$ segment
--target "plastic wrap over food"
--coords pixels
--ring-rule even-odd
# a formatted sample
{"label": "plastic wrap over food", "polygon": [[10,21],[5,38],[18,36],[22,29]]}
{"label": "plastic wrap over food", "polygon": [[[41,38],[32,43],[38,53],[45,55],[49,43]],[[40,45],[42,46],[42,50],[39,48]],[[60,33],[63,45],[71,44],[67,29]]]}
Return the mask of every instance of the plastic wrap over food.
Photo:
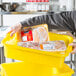
{"label": "plastic wrap over food", "polygon": [[40,49],[40,44],[36,42],[32,42],[30,41],[28,42],[18,42],[18,46],[26,47],[34,49]]}
{"label": "plastic wrap over food", "polygon": [[[23,30],[21,32],[21,38],[22,42],[32,41],[35,42],[42,42],[49,41],[48,29],[48,25],[46,24],[41,24],[43,25],[38,25],[30,27],[27,28],[27,27]],[[30,28],[30,29],[29,30],[29,28]]]}
{"label": "plastic wrap over food", "polygon": [[47,41],[49,42],[44,42],[40,44],[40,48],[43,50],[52,51],[65,51],[66,50],[66,46],[64,42],[65,41]]}
{"label": "plastic wrap over food", "polygon": [[44,51],[54,51],[52,52],[57,51],[65,51],[66,50],[66,46],[64,42],[65,41],[59,40],[61,41],[48,41],[39,43],[37,42],[20,42],[19,41],[18,46],[26,47],[34,49],[36,49]]}
{"label": "plastic wrap over food", "polygon": [[38,27],[34,29],[33,29],[32,33],[33,31],[33,41],[36,42],[43,42],[48,41],[49,36],[48,35],[48,31],[46,23],[45,25]]}

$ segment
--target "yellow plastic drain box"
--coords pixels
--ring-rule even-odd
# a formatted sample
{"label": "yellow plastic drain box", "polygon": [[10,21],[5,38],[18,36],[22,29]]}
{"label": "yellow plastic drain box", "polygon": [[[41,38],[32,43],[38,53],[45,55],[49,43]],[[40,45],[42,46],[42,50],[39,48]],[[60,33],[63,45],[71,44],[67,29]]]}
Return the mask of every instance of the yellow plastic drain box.
{"label": "yellow plastic drain box", "polygon": [[42,51],[34,49],[27,48],[19,46],[17,46],[18,38],[18,33],[14,34],[14,36],[12,37],[10,37],[10,33],[7,34],[6,38],[4,38],[4,40],[2,42],[4,46],[4,51],[5,57],[18,60],[24,61],[28,63],[29,62],[37,63],[42,64],[51,65],[49,66],[55,67],[62,68],[62,67],[64,64],[65,57],[69,55],[68,54],[72,51],[72,47],[67,44],[71,43],[73,40],[73,38],[69,36],[56,34],[50,32],[49,35],[49,37],[50,41],[57,40],[64,40],[66,44],[67,48],[65,52],[52,52]]}
{"label": "yellow plastic drain box", "polygon": [[29,64],[31,63],[19,62],[18,63],[16,62],[14,63],[6,63],[2,64],[1,68],[2,70],[1,74],[2,72],[1,76],[72,76],[73,73],[74,75],[74,71],[73,70],[69,68],[70,67],[65,64],[64,65],[62,68],[62,69],[52,67],[54,68],[49,67],[51,66],[45,65],[47,66],[40,64],[31,64],[33,63]]}

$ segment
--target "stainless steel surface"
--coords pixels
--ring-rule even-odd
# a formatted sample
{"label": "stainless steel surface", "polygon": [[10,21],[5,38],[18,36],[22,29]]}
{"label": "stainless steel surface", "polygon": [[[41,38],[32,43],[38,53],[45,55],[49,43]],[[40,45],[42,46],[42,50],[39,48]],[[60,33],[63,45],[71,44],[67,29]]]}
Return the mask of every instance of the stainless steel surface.
{"label": "stainless steel surface", "polygon": [[1,37],[0,44],[0,63],[4,63],[5,61],[4,53],[4,49],[1,43],[2,39]]}
{"label": "stainless steel surface", "polygon": [[0,63],[3,63],[5,61],[4,58],[3,47],[1,43],[1,42],[3,38],[0,38]]}
{"label": "stainless steel surface", "polygon": [[1,43],[2,39],[6,36],[3,35],[3,32],[9,27],[0,27],[0,59],[1,57],[0,61],[1,59],[0,63],[4,63],[5,61],[4,53],[4,49]]}
{"label": "stainless steel surface", "polygon": [[9,14],[13,15],[11,14],[46,14],[48,12],[0,12],[1,15]]}
{"label": "stainless steel surface", "polygon": [[76,65],[76,53],[74,58],[75,62],[75,67]]}
{"label": "stainless steel surface", "polygon": [[71,76],[76,76],[76,66],[74,64],[74,73],[75,71],[74,75]]}

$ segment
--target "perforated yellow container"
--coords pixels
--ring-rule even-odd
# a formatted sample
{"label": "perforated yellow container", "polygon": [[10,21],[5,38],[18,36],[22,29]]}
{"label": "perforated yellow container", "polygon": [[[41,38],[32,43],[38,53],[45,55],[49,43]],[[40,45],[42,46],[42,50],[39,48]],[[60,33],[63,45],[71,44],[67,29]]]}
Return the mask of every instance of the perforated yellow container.
{"label": "perforated yellow container", "polygon": [[33,49],[23,47],[17,46],[17,43],[19,39],[18,38],[18,34],[17,33],[13,35],[15,36],[11,37],[10,38],[10,33],[7,34],[6,38],[4,38],[4,40],[2,42],[4,46],[4,49],[5,57],[14,59],[23,61],[28,63],[29,62],[34,63],[45,64],[51,66],[51,67],[62,68],[64,64],[65,57],[69,55],[68,54],[72,51],[72,47],[67,45],[73,41],[73,38],[69,36],[56,34],[50,32],[49,35],[49,37],[50,41],[57,40],[64,40],[66,44],[67,48],[65,52],[50,52],[44,51]]}
{"label": "perforated yellow container", "polygon": [[17,63],[6,63],[2,64],[2,68],[1,66],[2,71],[2,75],[0,76],[72,76],[73,73],[74,75],[74,71],[73,70],[69,68],[70,67],[65,64],[63,65],[62,69],[52,67],[54,68],[51,68],[51,67],[47,65],[45,66],[42,64],[31,64],[33,63],[29,64],[31,63],[19,62],[15,62]]}

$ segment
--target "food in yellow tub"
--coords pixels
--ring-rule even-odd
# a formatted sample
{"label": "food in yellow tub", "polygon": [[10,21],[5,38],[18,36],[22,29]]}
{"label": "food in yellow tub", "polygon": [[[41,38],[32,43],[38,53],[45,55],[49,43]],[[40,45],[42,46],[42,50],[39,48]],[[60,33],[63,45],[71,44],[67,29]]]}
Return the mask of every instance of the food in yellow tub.
{"label": "food in yellow tub", "polygon": [[27,42],[19,42],[18,45],[24,47],[28,47],[29,48],[41,50],[46,51],[54,51],[52,52],[57,51],[65,51],[66,50],[66,46],[64,42],[65,41],[60,40],[58,41],[52,41],[40,42],[41,43],[35,42],[29,42],[31,41]]}
{"label": "food in yellow tub", "polygon": [[[49,41],[48,29],[48,25],[46,24],[40,24],[42,25],[31,26],[33,27],[28,27],[24,28],[21,32],[21,38],[22,42],[32,41],[35,42],[42,42]],[[30,28],[32,29],[29,29]]]}

